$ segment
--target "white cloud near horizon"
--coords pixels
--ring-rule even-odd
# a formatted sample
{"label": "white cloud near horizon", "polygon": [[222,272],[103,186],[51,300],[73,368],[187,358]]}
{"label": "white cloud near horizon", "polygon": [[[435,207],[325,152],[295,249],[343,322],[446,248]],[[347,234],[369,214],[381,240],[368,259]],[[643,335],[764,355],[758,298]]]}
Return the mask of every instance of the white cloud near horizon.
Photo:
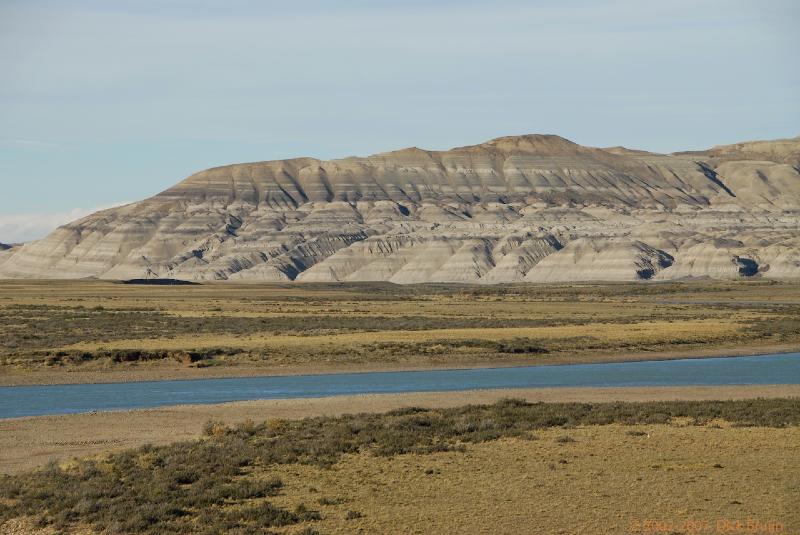
{"label": "white cloud near horizon", "polygon": [[89,215],[98,211],[128,204],[127,201],[90,209],[82,208],[74,208],[70,210],[61,212],[38,213],[0,214],[0,243],[10,244],[23,243],[43,238],[58,227]]}

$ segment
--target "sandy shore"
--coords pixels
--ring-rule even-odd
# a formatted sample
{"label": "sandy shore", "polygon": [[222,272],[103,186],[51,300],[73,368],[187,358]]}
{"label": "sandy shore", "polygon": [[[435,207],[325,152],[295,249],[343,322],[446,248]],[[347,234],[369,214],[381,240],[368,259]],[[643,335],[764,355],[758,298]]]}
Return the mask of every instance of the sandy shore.
{"label": "sandy shore", "polygon": [[482,390],[457,392],[362,395],[304,399],[263,400],[207,405],[188,405],[142,410],[34,417],[0,420],[0,473],[13,473],[44,464],[53,458],[62,461],[75,457],[89,456],[151,443],[162,444],[199,437],[204,422],[212,419],[232,423],[248,420],[261,421],[271,418],[293,418],[361,412],[380,412],[406,406],[444,407],[495,402],[500,398],[514,397],[531,401],[592,402],[615,401],[738,399],[765,397],[800,397],[800,385],[760,385],[753,386],[589,388],[561,388]]}
{"label": "sandy shore", "polygon": [[594,351],[584,354],[549,354],[532,356],[509,357],[502,360],[476,359],[456,359],[445,361],[374,363],[320,364],[291,366],[247,365],[216,366],[205,368],[188,367],[172,362],[129,365],[121,364],[111,368],[103,369],[76,366],[34,371],[0,367],[0,386],[105,383],[170,380],[181,380],[239,377],[300,375],[392,371],[406,371],[547,365],[622,362],[695,358],[729,357],[800,352],[800,347],[796,344],[746,345],[644,352]]}

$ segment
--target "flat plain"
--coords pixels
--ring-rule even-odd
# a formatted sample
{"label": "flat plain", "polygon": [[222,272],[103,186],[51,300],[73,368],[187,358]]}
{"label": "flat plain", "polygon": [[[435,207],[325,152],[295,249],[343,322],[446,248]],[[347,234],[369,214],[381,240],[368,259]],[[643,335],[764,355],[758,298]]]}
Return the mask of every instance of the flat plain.
{"label": "flat plain", "polygon": [[800,348],[800,283],[766,281],[624,284],[512,285],[488,286],[460,285],[322,284],[252,285],[215,284],[167,286],[133,285],[99,281],[39,282],[6,281],[0,284],[0,384],[67,383],[376,370],[548,364],[767,353]]}
{"label": "flat plain", "polygon": [[[279,400],[0,420],[0,478],[0,533],[19,533],[322,533],[747,533],[795,533],[800,527],[796,504],[800,502],[800,394],[796,385],[504,390]],[[0,385],[96,382],[351,371],[525,365],[741,355],[797,350],[800,346],[800,283],[702,281],[637,284],[507,285],[502,286],[353,284],[192,285],[158,286],[92,281],[0,282]]]}
{"label": "flat plain", "polygon": [[262,423],[247,421],[234,425],[210,420],[204,427],[204,438],[161,446],[148,446],[46,466],[40,470],[0,478],[0,525],[5,533],[434,533],[731,533],[755,522],[764,529],[752,533],[793,533],[800,521],[797,510],[800,443],[800,398],[784,399],[591,403],[536,403],[507,399],[491,404],[435,409],[409,407],[378,414],[361,414],[293,420],[272,418]]}

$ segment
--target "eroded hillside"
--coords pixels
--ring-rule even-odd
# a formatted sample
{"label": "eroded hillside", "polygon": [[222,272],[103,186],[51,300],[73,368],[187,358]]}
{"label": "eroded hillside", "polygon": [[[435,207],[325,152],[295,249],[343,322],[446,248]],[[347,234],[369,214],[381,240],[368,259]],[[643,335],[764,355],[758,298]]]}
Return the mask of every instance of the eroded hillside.
{"label": "eroded hillside", "polygon": [[478,145],[437,152],[413,148],[366,157],[324,161],[308,158],[233,165],[201,171],[150,199],[100,212],[63,226],[44,239],[0,253],[0,277],[74,278],[93,277],[113,279],[160,277],[200,280],[272,281],[314,281],[469,282],[480,283],[752,277],[800,278],[800,138],[717,147],[703,152],[662,155],[620,148],[600,149],[581,146],[557,136],[531,135],[500,138]]}

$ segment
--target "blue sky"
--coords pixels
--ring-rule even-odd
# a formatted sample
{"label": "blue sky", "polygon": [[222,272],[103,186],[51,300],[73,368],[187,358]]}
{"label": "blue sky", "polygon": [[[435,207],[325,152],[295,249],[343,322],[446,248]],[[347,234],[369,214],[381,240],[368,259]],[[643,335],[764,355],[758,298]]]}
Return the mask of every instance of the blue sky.
{"label": "blue sky", "polygon": [[435,150],[475,143],[505,134],[554,133],[593,147],[619,145],[664,152],[749,140],[800,135],[800,2],[789,0],[565,1],[422,1],[350,0],[273,2],[179,0],[139,1],[0,0],[0,243],[38,238],[56,225],[100,207],[148,197],[196,171],[215,165],[307,155],[326,158],[362,155],[414,145]]}

